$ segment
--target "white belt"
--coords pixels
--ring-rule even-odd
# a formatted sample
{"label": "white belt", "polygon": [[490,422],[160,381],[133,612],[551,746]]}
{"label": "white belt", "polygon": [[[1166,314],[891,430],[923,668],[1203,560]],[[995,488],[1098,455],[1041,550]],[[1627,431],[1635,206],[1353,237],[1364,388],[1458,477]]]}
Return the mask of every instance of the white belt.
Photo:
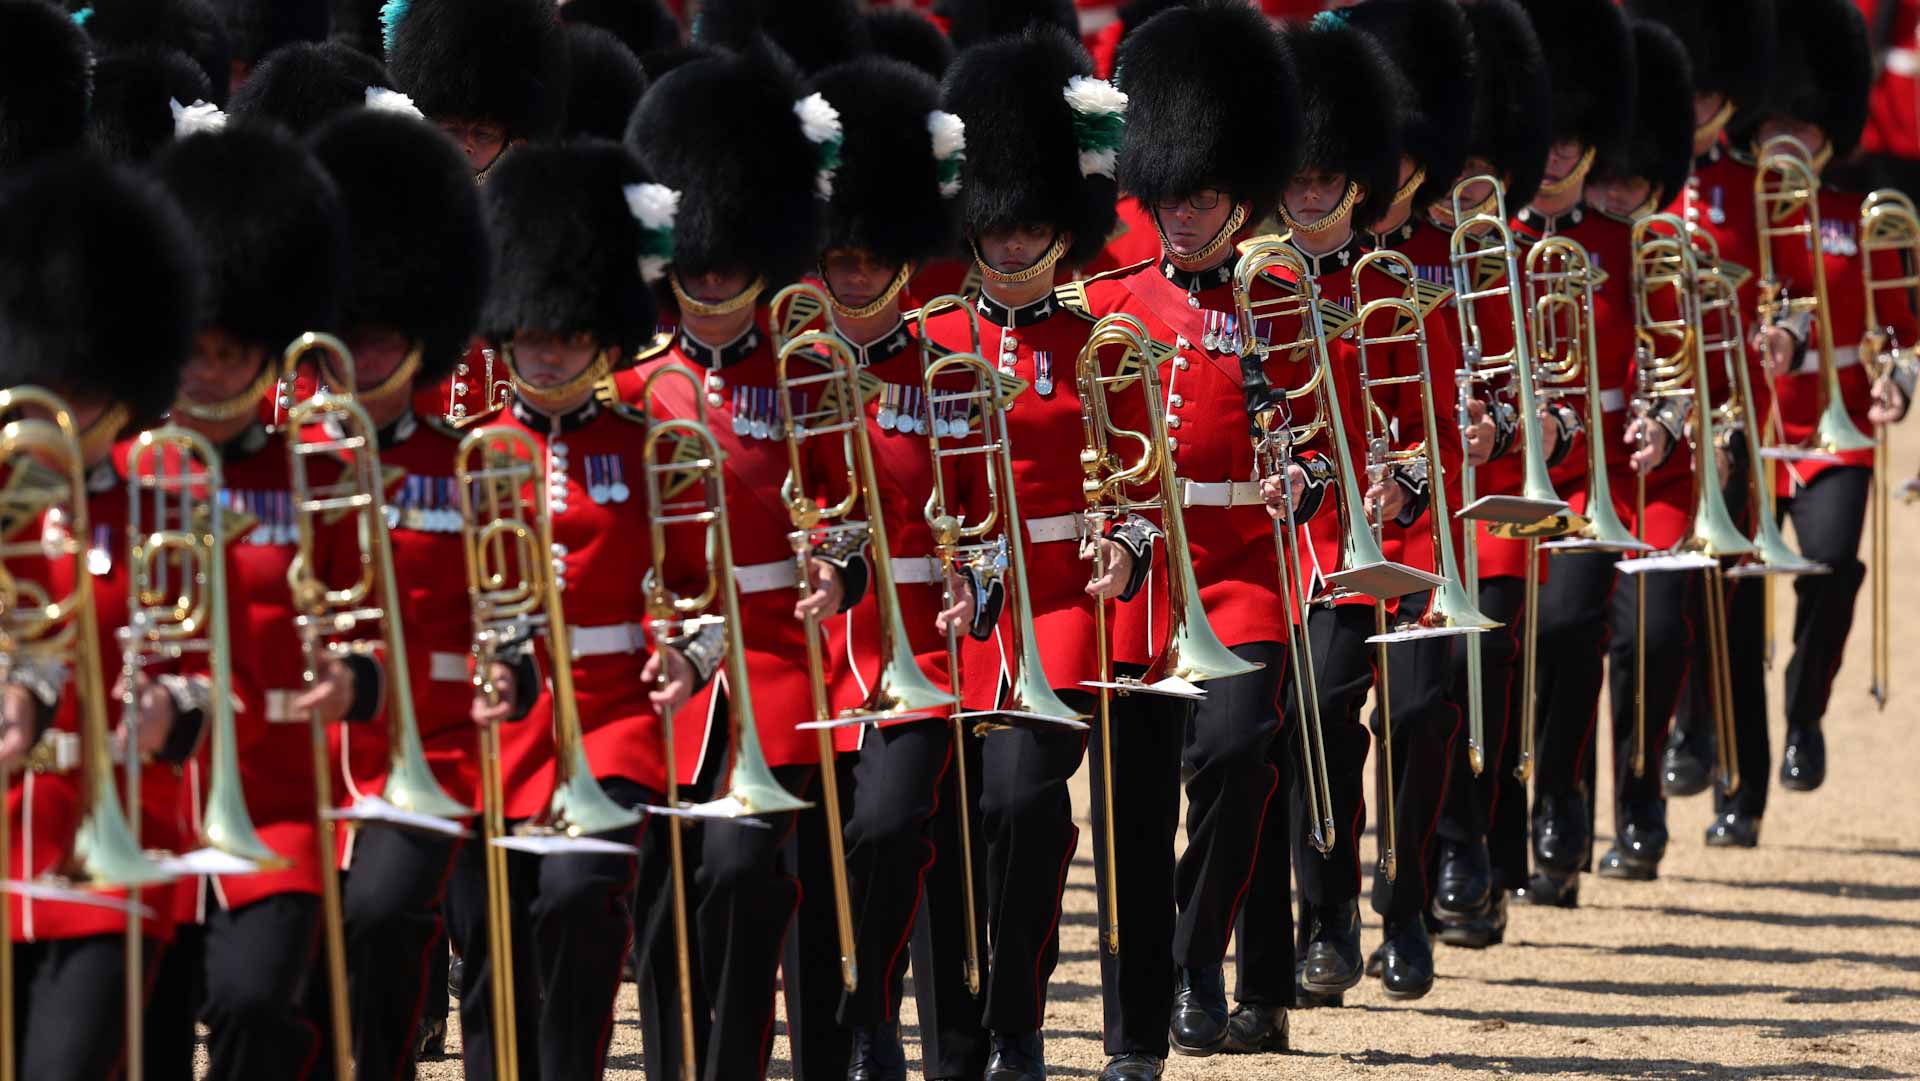
{"label": "white belt", "polygon": [[1836,369],[1850,367],[1858,364],[1862,361],[1857,347],[1850,347],[1835,348],[1833,355],[1833,362]]}
{"label": "white belt", "polygon": [[1034,543],[1042,543],[1075,540],[1081,536],[1082,528],[1082,517],[1077,514],[1065,514],[1041,518],[1028,518],[1026,523],[1029,540]]}
{"label": "white belt", "polygon": [[569,627],[568,631],[571,653],[575,659],[598,656],[643,652],[647,646],[645,629],[641,623],[629,622],[587,627]]}
{"label": "white belt", "polygon": [[1613,413],[1621,411],[1626,408],[1626,392],[1620,388],[1608,388],[1602,390],[1600,396],[1600,404],[1602,413]]}
{"label": "white belt", "polygon": [[759,564],[735,567],[735,582],[740,593],[750,594],[795,587],[799,580],[795,561],[788,559]]}
{"label": "white belt", "polygon": [[1199,506],[1220,507],[1244,506],[1264,503],[1259,483],[1252,481],[1199,482],[1191,480],[1182,480],[1183,504],[1189,507]]}
{"label": "white belt", "polygon": [[467,654],[435,651],[430,654],[430,679],[435,682],[468,683],[470,676]]}
{"label": "white belt", "polygon": [[933,584],[941,581],[940,566],[938,559],[930,556],[918,557],[893,557],[890,562],[892,576],[896,584]]}
{"label": "white belt", "polygon": [[1911,48],[1891,48],[1886,51],[1884,58],[1885,70],[1889,73],[1905,77],[1913,77],[1920,74],[1920,53]]}
{"label": "white belt", "polygon": [[309,719],[308,714],[294,709],[294,702],[304,692],[300,689],[274,689],[266,691],[265,700],[267,722],[276,724],[305,722]]}

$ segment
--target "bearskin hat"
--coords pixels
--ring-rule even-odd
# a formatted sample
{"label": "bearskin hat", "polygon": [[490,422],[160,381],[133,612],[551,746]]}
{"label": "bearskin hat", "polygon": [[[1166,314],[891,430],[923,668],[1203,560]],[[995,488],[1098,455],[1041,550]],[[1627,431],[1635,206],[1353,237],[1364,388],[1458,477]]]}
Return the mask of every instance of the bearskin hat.
{"label": "bearskin hat", "polygon": [[201,325],[215,326],[245,342],[277,353],[302,332],[336,329],[349,253],[346,221],[336,187],[311,153],[276,126],[235,122],[222,130],[192,135],[176,141],[155,162],[155,171],[183,209],[206,259],[209,286]]}
{"label": "bearskin hat", "polygon": [[565,22],[597,26],[614,34],[642,61],[651,53],[679,45],[682,38],[680,24],[659,0],[570,0],[560,8]]}
{"label": "bearskin hat", "polygon": [[205,75],[191,57],[176,50],[162,47],[150,47],[109,54],[96,65],[93,106],[88,117],[88,139],[94,147],[113,159],[137,163],[145,161],[175,138],[177,121],[173,108],[207,101],[211,90]]}
{"label": "bearskin hat", "polygon": [[856,0],[703,0],[691,35],[697,42],[738,50],[748,49],[757,35],[764,35],[781,50],[808,76],[867,52],[869,44]]}
{"label": "bearskin hat", "polygon": [[590,332],[598,342],[632,355],[654,334],[656,312],[652,291],[642,277],[643,227],[630,202],[629,189],[647,182],[646,172],[630,150],[617,143],[590,139],[527,147],[508,157],[482,192],[490,223],[497,274],[482,313],[482,331],[497,342],[523,330],[564,334]]}
{"label": "bearskin hat", "polygon": [[673,233],[673,264],[687,275],[743,267],[763,277],[771,289],[792,282],[813,265],[820,233],[822,187],[831,188],[822,166],[839,133],[829,105],[806,94],[784,60],[761,46],[742,54],[718,52],[695,56],[656,80],[630,119],[625,139],[653,179],[680,193]]}
{"label": "bearskin hat", "polygon": [[1399,134],[1402,129],[1400,86],[1389,58],[1376,40],[1334,15],[1322,15],[1307,24],[1293,24],[1281,33],[1297,69],[1302,96],[1303,130],[1296,168],[1344,175],[1360,188],[1351,211],[1355,229],[1369,229],[1392,209],[1402,157]]}
{"label": "bearskin hat", "polygon": [[1776,59],[1767,100],[1744,113],[1740,121],[1743,135],[1749,136],[1766,115],[1784,115],[1817,125],[1831,144],[1835,161],[1852,155],[1866,123],[1873,76],[1873,61],[1864,19],[1850,0],[1778,0],[1776,7]]}
{"label": "bearskin hat", "polygon": [[540,139],[557,134],[565,120],[568,52],[554,0],[390,0],[382,12],[387,34],[387,64],[397,85],[429,118],[461,117],[502,123],[511,139]]}
{"label": "bearskin hat", "polygon": [[1552,136],[1551,119],[1540,106],[1551,90],[1542,46],[1528,17],[1515,0],[1477,0],[1465,6],[1474,39],[1476,55],[1485,59],[1475,68],[1475,107],[1469,155],[1489,162],[1506,179],[1506,206],[1516,211],[1532,202],[1542,180]]}
{"label": "bearskin hat", "polygon": [[351,257],[349,282],[340,317],[341,327],[374,326],[397,329],[422,346],[422,366],[415,383],[433,383],[453,370],[475,329],[491,275],[491,252],[480,198],[464,156],[434,127],[424,120],[386,110],[358,109],[334,117],[309,137],[309,146],[337,187],[349,226]]}
{"label": "bearskin hat", "polygon": [[1664,193],[1663,203],[1678,195],[1692,169],[1694,120],[1693,105],[1694,91],[1687,54],[1679,38],[1662,25],[1651,20],[1634,20],[1631,26],[1635,44],[1636,62],[1635,124],[1623,155],[1596,156],[1591,176],[1600,179],[1644,178],[1655,185],[1655,196]]}
{"label": "bearskin hat", "polygon": [[1575,140],[1594,150],[1597,157],[1622,154],[1633,124],[1634,58],[1632,37],[1626,17],[1614,0],[1522,0],[1543,47],[1551,89],[1551,122],[1554,141]]}
{"label": "bearskin hat", "polygon": [[809,85],[839,112],[844,135],[826,214],[825,247],[861,248],[894,266],[950,254],[956,243],[956,213],[965,143],[964,126],[957,116],[940,110],[940,89],[933,79],[909,64],[871,56],[820,72]]}
{"label": "bearskin hat", "polygon": [[331,33],[330,40],[338,41],[359,52],[377,59],[385,59],[381,17],[384,0],[333,0]]}
{"label": "bearskin hat", "polygon": [[180,370],[190,352],[201,295],[202,268],[191,229],[159,184],[90,154],[52,158],[11,178],[0,191],[0,385],[40,384],[74,396],[99,396],[127,404],[131,410],[130,426],[145,427],[158,422],[175,398]]}
{"label": "bearskin hat", "polygon": [[1044,222],[1073,235],[1064,263],[1080,265],[1102,250],[1116,220],[1117,187],[1113,178],[1126,100],[1113,86],[1092,76],[1092,60],[1078,40],[1050,26],[1035,26],[1016,36],[1001,37],[963,50],[947,75],[943,106],[965,122],[969,143],[962,170],[961,217],[963,231],[972,238],[994,227]]}
{"label": "bearskin hat", "polygon": [[0,171],[21,167],[37,157],[75,146],[83,137],[92,90],[92,59],[86,35],[62,11],[39,0],[0,0]]}
{"label": "bearskin hat", "polygon": [[365,105],[369,88],[392,89],[392,81],[381,63],[337,40],[323,43],[300,42],[278,49],[265,58],[233,97],[232,114],[238,118],[274,120],[298,134],[310,132],[335,114]]}
{"label": "bearskin hat", "polygon": [[1454,0],[1367,0],[1342,12],[1347,21],[1375,38],[1386,51],[1402,84],[1401,147],[1428,176],[1414,196],[1418,207],[1447,197],[1463,167],[1472,132],[1476,58],[1467,15]]}
{"label": "bearskin hat", "polygon": [[1123,189],[1149,206],[1164,198],[1182,198],[1205,188],[1218,187],[1249,206],[1249,223],[1260,221],[1276,209],[1296,161],[1300,91],[1292,61],[1279,35],[1259,12],[1238,0],[1204,0],[1193,5],[1173,8],[1130,31],[1118,49],[1116,66],[1120,88],[1128,97],[1126,135],[1119,154],[1118,179]]}
{"label": "bearskin hat", "polygon": [[92,11],[83,24],[100,51],[153,46],[171,47],[191,56],[206,74],[212,91],[210,101],[224,107],[229,97],[233,53],[227,28],[219,12],[206,0],[88,0],[84,7]]}
{"label": "bearskin hat", "polygon": [[910,8],[875,8],[862,13],[862,19],[873,53],[911,64],[936,79],[942,78],[954,57],[954,46],[940,28],[920,12]]}
{"label": "bearskin hat", "polygon": [[570,55],[570,78],[564,134],[582,135],[618,141],[622,136],[631,113],[647,89],[648,80],[640,62],[614,34],[587,24],[569,24],[564,28]]}
{"label": "bearskin hat", "polygon": [[331,13],[328,0],[216,0],[226,24],[234,58],[252,64],[283,46],[297,42],[318,42],[326,39],[330,29]]}
{"label": "bearskin hat", "polygon": [[956,50],[963,51],[975,45],[1001,37],[1020,34],[1033,25],[1053,26],[1075,37],[1079,36],[1079,23],[1073,0],[936,0],[932,10],[934,15],[946,21],[949,36]]}
{"label": "bearskin hat", "polygon": [[1776,6],[1774,0],[1626,0],[1626,10],[1635,17],[1660,22],[1679,37],[1689,57],[1696,93],[1720,93],[1742,109],[1761,103],[1767,97],[1767,87],[1775,65],[1776,39]]}

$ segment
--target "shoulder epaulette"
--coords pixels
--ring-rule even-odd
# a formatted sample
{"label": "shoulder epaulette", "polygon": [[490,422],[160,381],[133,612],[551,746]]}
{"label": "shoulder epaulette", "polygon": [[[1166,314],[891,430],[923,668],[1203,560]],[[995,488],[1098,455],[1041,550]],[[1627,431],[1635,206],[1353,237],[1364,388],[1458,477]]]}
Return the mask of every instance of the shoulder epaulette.
{"label": "shoulder epaulette", "polygon": [[1757,168],[1758,160],[1748,149],[1729,146],[1725,151],[1728,157],[1737,163],[1750,168]]}
{"label": "shoulder epaulette", "polygon": [[1415,282],[1416,304],[1424,318],[1437,309],[1450,302],[1454,295],[1454,290],[1448,285],[1418,277]]}
{"label": "shoulder epaulette", "polygon": [[437,412],[420,417],[420,421],[425,428],[443,437],[456,441],[462,439],[462,429],[493,415],[498,409],[485,410],[477,416],[464,416],[458,423]]}
{"label": "shoulder epaulette", "polygon": [[1333,300],[1323,298],[1319,303],[1319,309],[1326,339],[1330,342],[1346,335],[1357,323],[1357,315],[1344,306]]}
{"label": "shoulder epaulette", "polygon": [[1735,290],[1740,289],[1753,278],[1755,272],[1751,269],[1723,258],[1719,262],[1719,269]]}
{"label": "shoulder epaulette", "polygon": [[643,364],[657,358],[670,350],[675,342],[675,335],[665,332],[657,332],[635,355],[633,363],[636,365]]}
{"label": "shoulder epaulette", "polygon": [[781,326],[772,328],[775,342],[787,342],[805,332],[807,327],[825,314],[825,307],[817,295],[811,292],[800,292],[782,309],[786,318]]}
{"label": "shoulder epaulette", "polygon": [[610,407],[622,401],[613,375],[610,374],[595,384],[593,394],[595,401],[604,406]]}
{"label": "shoulder epaulette", "polygon": [[642,427],[649,427],[650,419],[647,413],[637,406],[623,401],[616,401],[608,404],[607,411],[614,417]]}
{"label": "shoulder epaulette", "polygon": [[487,423],[504,412],[505,406],[497,406],[474,413],[470,413],[456,419],[441,417],[434,418],[454,429],[456,433]]}
{"label": "shoulder epaulette", "polygon": [[1090,275],[1077,280],[1076,284],[1083,285],[1090,282],[1116,280],[1133,274],[1143,269],[1157,264],[1157,259],[1145,259],[1135,263]]}

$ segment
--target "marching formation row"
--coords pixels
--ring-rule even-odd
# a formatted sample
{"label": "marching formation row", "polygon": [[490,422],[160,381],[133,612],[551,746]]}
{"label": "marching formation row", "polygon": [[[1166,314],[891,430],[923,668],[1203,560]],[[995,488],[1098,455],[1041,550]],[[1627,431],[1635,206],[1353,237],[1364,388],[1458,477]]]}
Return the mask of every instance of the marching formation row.
{"label": "marching formation row", "polygon": [[[412,1077],[451,946],[468,1078],[601,1077],[624,967],[637,982],[649,1078],[764,1078],[780,991],[797,1078],[905,1079],[898,1015],[910,963],[927,1079],[1044,1078],[1046,1004],[1076,827],[1068,779],[1091,768],[1108,1081],[1160,1078],[1167,1056],[1286,1051],[1290,1010],[1332,1004],[1370,975],[1395,999],[1430,992],[1434,945],[1498,945],[1513,901],[1575,907],[1584,873],[1652,880],[1667,848],[1666,798],[1715,790],[1709,845],[1755,846],[1768,799],[1769,583],[1791,577],[1796,606],[1779,783],[1808,791],[1825,775],[1821,721],[1869,568],[1877,698],[1888,694],[1886,426],[1905,417],[1915,384],[1920,215],[1901,192],[1843,195],[1822,179],[1859,141],[1872,73],[1861,16],[1848,0],[1375,0],[1278,21],[1243,0],[1130,4],[1096,64],[1062,4],[946,4],[945,23],[838,2],[704,2],[689,42],[652,6],[523,0],[394,0],[340,17],[335,39],[260,48],[266,26],[189,1],[0,0],[0,675],[0,769],[7,783],[0,1079],[192,1078],[200,1024],[211,1078]],[[1379,863],[1361,863],[1368,754],[1377,755]],[[1613,778],[1597,786],[1601,687],[1610,687]],[[1363,945],[1361,892],[1369,883],[1379,944]],[[1594,860],[1599,810],[1615,842]]]}

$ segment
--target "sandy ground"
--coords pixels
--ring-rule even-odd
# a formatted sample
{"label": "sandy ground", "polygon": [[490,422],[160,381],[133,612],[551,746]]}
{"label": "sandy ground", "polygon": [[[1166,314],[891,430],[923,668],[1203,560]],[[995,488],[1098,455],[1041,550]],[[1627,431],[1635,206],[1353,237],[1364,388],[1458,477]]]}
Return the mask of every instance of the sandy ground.
{"label": "sandy ground", "polygon": [[[1408,1004],[1390,1003],[1371,980],[1347,995],[1345,1008],[1296,1013],[1290,1056],[1174,1058],[1166,1077],[1231,1079],[1566,1077],[1633,1078],[1899,1078],[1920,1076],[1920,812],[1915,781],[1920,775],[1920,650],[1920,573],[1908,562],[1893,578],[1895,698],[1883,714],[1868,698],[1868,611],[1864,596],[1829,718],[1830,775],[1823,789],[1806,795],[1775,787],[1759,850],[1707,850],[1701,840],[1712,809],[1706,795],[1677,803],[1671,810],[1672,846],[1657,883],[1620,883],[1587,878],[1578,911],[1515,907],[1505,946],[1478,952],[1438,946],[1439,981],[1427,999]],[[1096,1077],[1103,1063],[1090,829],[1085,829],[1066,897],[1061,964],[1053,978],[1046,1035],[1053,1078]],[[642,1077],[639,1030],[630,986],[624,992],[608,1077]],[[1907,424],[1894,444],[1897,477],[1920,461],[1920,425]],[[421,1077],[435,1081],[458,1078],[457,1031],[449,1041],[450,1057],[422,1064]],[[1894,508],[1895,551],[1920,529],[1920,505]],[[913,1000],[908,994],[904,1024],[912,1077],[919,1078]],[[1784,651],[1792,608],[1790,589],[1782,589],[1776,615]],[[776,1044],[771,1077],[792,1077],[783,1037]],[[1776,755],[1781,731],[1777,704],[1783,658],[1771,674]],[[1088,806],[1084,770],[1075,787],[1075,811],[1084,819]],[[1378,918],[1367,910],[1366,949],[1378,942]]]}

